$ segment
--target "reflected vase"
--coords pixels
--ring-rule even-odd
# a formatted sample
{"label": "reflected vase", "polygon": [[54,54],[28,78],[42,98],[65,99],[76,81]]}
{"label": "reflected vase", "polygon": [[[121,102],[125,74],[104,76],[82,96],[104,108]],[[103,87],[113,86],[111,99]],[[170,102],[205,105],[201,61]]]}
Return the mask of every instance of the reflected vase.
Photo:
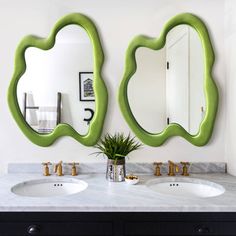
{"label": "reflected vase", "polygon": [[125,158],[121,160],[114,160],[108,159],[107,162],[106,179],[111,182],[121,182],[125,180],[126,171],[125,166]]}

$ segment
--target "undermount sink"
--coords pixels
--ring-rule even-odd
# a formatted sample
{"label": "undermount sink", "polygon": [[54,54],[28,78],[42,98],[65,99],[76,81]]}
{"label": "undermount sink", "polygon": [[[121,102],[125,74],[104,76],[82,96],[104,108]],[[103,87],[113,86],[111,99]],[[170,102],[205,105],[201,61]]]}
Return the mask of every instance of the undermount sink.
{"label": "undermount sink", "polygon": [[21,196],[30,197],[52,197],[69,195],[78,193],[84,191],[88,186],[88,184],[84,181],[75,179],[67,178],[50,178],[50,177],[47,179],[42,179],[32,180],[20,183],[12,187],[11,190],[14,193]]}
{"label": "undermount sink", "polygon": [[192,178],[180,177],[166,177],[162,178],[162,177],[158,179],[154,179],[147,181],[146,186],[152,190],[158,193],[168,195],[180,197],[189,197],[206,198],[219,196],[225,192],[225,190],[221,185],[205,180]]}

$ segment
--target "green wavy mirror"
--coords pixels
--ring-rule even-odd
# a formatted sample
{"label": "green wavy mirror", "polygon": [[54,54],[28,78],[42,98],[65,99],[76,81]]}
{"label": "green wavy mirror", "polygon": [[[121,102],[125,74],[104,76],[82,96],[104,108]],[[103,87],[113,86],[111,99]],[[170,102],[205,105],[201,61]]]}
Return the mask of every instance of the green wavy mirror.
{"label": "green wavy mirror", "polygon": [[124,75],[119,90],[119,104],[124,117],[131,129],[142,142],[151,146],[160,146],[169,138],[173,136],[181,136],[193,144],[199,146],[205,145],[209,140],[213,130],[218,104],[218,91],[212,76],[212,69],[214,61],[214,53],[208,32],[204,23],[196,16],[188,13],[184,13],[176,16],[167,22],[158,38],[151,38],[144,36],[138,36],[133,39],[128,47],[126,54],[125,69]]}
{"label": "green wavy mirror", "polygon": [[96,144],[101,134],[106,113],[108,96],[106,87],[101,74],[102,67],[104,59],[103,51],[97,30],[93,22],[87,17],[78,13],[73,13],[64,17],[57,22],[51,32],[48,38],[42,38],[30,35],[25,37],[18,45],[15,55],[15,67],[13,77],[10,84],[8,92],[8,103],[12,114],[18,125],[25,135],[34,143],[41,146],[49,146],[58,138],[62,136],[70,136],[84,145],[89,146]]}

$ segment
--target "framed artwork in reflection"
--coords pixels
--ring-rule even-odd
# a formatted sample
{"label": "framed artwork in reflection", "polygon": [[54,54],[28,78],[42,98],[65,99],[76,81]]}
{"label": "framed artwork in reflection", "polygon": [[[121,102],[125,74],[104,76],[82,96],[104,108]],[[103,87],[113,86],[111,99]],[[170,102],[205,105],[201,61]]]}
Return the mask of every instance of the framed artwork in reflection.
{"label": "framed artwork in reflection", "polygon": [[95,99],[93,87],[93,72],[79,72],[79,95],[80,101],[95,101]]}

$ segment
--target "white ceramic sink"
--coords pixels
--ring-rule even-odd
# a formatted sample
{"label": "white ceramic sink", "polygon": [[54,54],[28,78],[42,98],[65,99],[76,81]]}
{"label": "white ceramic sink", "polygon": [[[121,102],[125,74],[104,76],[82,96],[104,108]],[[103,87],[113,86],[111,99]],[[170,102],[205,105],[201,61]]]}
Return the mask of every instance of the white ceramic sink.
{"label": "white ceramic sink", "polygon": [[32,180],[20,183],[12,187],[11,191],[16,194],[21,196],[32,197],[51,197],[69,195],[73,194],[78,193],[85,190],[88,186],[88,185],[85,181],[69,178],[65,178],[61,177],[55,178],[48,177],[48,179],[42,179]]}
{"label": "white ceramic sink", "polygon": [[220,185],[213,182],[208,181],[199,179],[184,177],[166,177],[162,178],[162,177],[158,179],[153,179],[149,181],[146,182],[147,187],[154,191],[159,193],[162,194],[180,197],[191,197],[206,198],[219,196],[225,192],[225,189]]}

